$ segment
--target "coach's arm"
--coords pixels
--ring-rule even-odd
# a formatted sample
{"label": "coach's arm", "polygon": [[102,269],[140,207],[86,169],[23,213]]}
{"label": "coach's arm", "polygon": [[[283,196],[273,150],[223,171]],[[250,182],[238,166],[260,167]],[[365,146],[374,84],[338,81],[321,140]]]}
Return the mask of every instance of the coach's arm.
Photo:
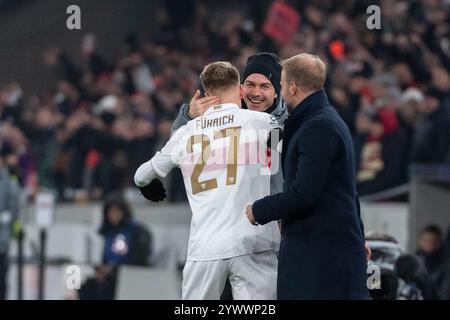
{"label": "coach's arm", "polygon": [[181,127],[185,125],[191,120],[192,120],[189,115],[189,104],[185,103],[183,103],[178,114],[178,115],[174,121],[172,126],[171,131],[172,134]]}
{"label": "coach's arm", "polygon": [[290,144],[294,143],[298,144],[296,149],[298,153],[298,160],[295,178],[292,183],[286,186],[283,192],[260,199],[253,204],[253,215],[255,220],[260,224],[265,224],[271,221],[276,220],[290,218],[305,218],[311,210],[316,204],[327,181],[330,168],[335,156],[337,141],[338,141],[337,132],[331,123],[323,121],[313,121],[300,128],[301,132],[296,140],[291,140]]}

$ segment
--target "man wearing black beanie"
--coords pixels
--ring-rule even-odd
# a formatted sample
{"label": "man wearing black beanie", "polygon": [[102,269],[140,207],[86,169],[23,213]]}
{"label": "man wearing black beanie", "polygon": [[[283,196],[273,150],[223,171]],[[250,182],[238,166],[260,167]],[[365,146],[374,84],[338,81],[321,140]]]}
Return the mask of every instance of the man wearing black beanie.
{"label": "man wearing black beanie", "polygon": [[281,87],[280,83],[281,79],[281,62],[278,56],[272,53],[262,52],[264,53],[258,53],[249,57],[247,60],[245,68],[243,72],[242,79],[242,83],[250,75],[254,73],[264,75],[272,84],[278,96],[280,92]]}
{"label": "man wearing black beanie", "polygon": [[[262,52],[251,56],[247,60],[241,79],[241,94],[243,102],[242,107],[252,110],[269,113],[276,119],[282,127],[288,116],[288,111],[286,105],[281,96],[281,72],[282,68],[280,59],[275,53]],[[209,106],[220,103],[216,97],[202,97],[198,89],[190,104],[183,104],[177,117],[173,123],[172,129],[172,133],[192,119],[202,114]],[[272,169],[273,175],[271,181],[271,195],[282,191],[283,179],[280,164],[280,155],[272,153]]]}
{"label": "man wearing black beanie", "polygon": [[[275,53],[262,52],[251,56],[247,60],[241,79],[241,94],[243,102],[242,107],[252,110],[269,113],[276,119],[282,127],[288,116],[288,111],[286,105],[281,96],[281,72],[282,68],[280,59]],[[212,105],[221,103],[216,97],[211,96],[201,97],[200,89],[197,91],[189,104],[183,104],[177,117],[173,123],[172,129],[172,133],[191,120],[203,114],[204,111]],[[271,187],[271,194],[275,194],[283,191],[283,177],[280,162],[281,159],[279,153],[275,151],[271,155],[272,170]],[[271,149],[276,151],[276,147]]]}
{"label": "man wearing black beanie", "polygon": [[280,59],[275,54],[269,53],[258,53],[248,58],[242,77],[242,95],[245,106],[251,110],[260,111],[271,113],[277,108],[279,102],[281,102],[281,97],[279,100],[281,85],[280,86],[281,72],[281,66]]}
{"label": "man wearing black beanie", "polygon": [[[243,108],[269,113],[274,116],[281,125],[283,124],[288,115],[288,111],[280,93],[281,65],[280,59],[277,55],[272,53],[262,52],[251,56],[248,58],[241,78],[242,82],[241,90],[243,101]],[[200,89],[197,91],[189,104],[183,104],[178,115],[173,124],[172,131],[173,132],[194,118],[202,114],[208,107],[217,102],[213,97],[201,97]]]}

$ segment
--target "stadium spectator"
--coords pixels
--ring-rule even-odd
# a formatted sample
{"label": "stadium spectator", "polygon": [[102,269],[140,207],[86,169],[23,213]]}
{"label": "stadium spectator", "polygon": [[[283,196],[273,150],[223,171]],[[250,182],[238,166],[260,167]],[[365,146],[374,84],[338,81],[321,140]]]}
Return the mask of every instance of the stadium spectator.
{"label": "stadium spectator", "polygon": [[107,200],[104,206],[103,213],[104,220],[99,232],[105,239],[105,244],[103,256],[103,264],[113,266],[121,265],[122,264],[144,266],[148,265],[149,258],[151,253],[151,237],[149,232],[145,226],[133,219],[131,211],[127,203],[119,198],[112,198]]}
{"label": "stadium spectator", "polygon": [[406,148],[408,156],[411,152],[411,146],[415,128],[417,123],[418,117],[418,112],[420,105],[424,103],[424,96],[422,91],[416,88],[409,88],[403,92],[400,99],[400,102],[396,110],[398,120],[400,126],[406,133],[407,144]]}
{"label": "stadium spectator", "polygon": [[402,300],[439,300],[440,296],[435,284],[422,263],[414,254],[402,254],[395,262],[395,270],[398,277],[403,282],[399,283],[397,299]]}
{"label": "stadium spectator", "polygon": [[435,225],[429,225],[423,228],[419,236],[416,254],[422,261],[428,273],[439,291],[440,292],[444,292],[445,261],[444,238],[441,229]]}
{"label": "stadium spectator", "polygon": [[102,265],[96,267],[95,274],[95,278],[88,279],[80,290],[80,299],[113,299],[114,297],[118,268],[123,265],[148,266],[152,247],[152,237],[148,229],[143,225],[133,219],[131,211],[127,203],[118,196],[114,195],[106,201],[103,210],[103,222],[99,232],[103,237],[105,242],[103,252]]}
{"label": "stadium spectator", "polygon": [[450,105],[445,104],[443,93],[439,90],[435,88],[431,88],[425,92],[425,103],[418,109],[422,117],[421,122],[417,125],[412,150],[412,161],[420,163],[429,163],[433,164],[440,163],[450,163]]}
{"label": "stadium spectator", "polygon": [[7,275],[9,263],[8,259],[9,247],[12,236],[12,226],[19,213],[19,192],[20,190],[14,173],[10,171],[10,168],[14,166],[17,159],[17,157],[10,145],[3,143],[0,148],[0,300],[5,300],[7,296]]}

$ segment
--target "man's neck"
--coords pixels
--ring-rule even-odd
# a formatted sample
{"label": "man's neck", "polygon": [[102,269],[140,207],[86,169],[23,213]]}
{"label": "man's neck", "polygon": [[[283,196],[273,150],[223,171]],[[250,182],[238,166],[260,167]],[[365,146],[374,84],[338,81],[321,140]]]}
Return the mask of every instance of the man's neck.
{"label": "man's neck", "polygon": [[313,91],[305,93],[301,92],[296,96],[293,99],[293,105],[290,111],[290,112],[300,105],[300,103],[304,101],[305,99],[316,91]]}
{"label": "man's neck", "polygon": [[222,104],[230,103],[238,105],[240,108],[241,106],[241,101],[240,97],[232,96],[231,96],[222,95],[218,96]]}
{"label": "man's neck", "polygon": [[228,90],[221,90],[213,91],[209,92],[209,95],[215,96],[220,99],[222,105],[223,104],[228,103],[232,103],[237,105],[241,108],[241,98],[239,92],[240,91],[236,89],[238,88],[232,88]]}

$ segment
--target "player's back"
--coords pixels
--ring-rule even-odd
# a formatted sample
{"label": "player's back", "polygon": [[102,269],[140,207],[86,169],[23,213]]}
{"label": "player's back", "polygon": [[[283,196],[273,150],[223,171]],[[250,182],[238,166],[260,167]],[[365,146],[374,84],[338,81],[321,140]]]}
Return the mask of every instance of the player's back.
{"label": "player's back", "polygon": [[244,254],[276,249],[279,239],[278,225],[274,221],[264,226],[252,226],[245,215],[245,206],[269,194],[270,188],[270,177],[268,173],[266,146],[268,134],[277,123],[268,114],[242,109],[233,104],[223,104],[209,108],[203,116],[189,122],[184,130],[182,146],[185,142],[185,154],[179,162],[193,215],[191,225],[188,260],[206,260],[223,259]]}

